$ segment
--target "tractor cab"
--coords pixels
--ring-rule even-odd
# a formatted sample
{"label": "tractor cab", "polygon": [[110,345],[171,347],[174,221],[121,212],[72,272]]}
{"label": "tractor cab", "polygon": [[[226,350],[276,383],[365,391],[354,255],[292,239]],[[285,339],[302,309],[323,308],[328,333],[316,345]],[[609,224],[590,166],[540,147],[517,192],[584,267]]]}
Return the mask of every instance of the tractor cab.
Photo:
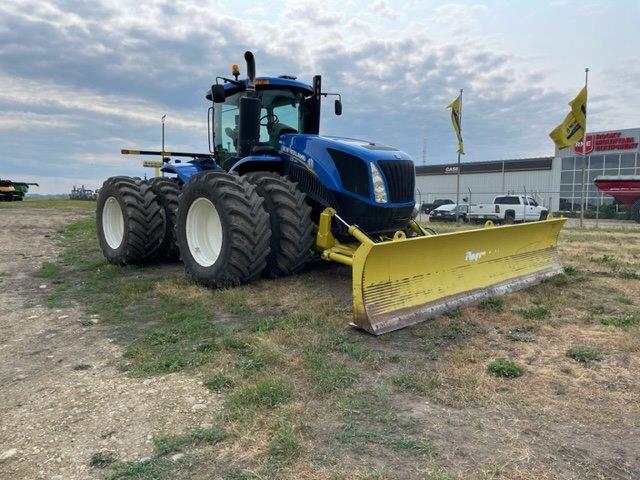
{"label": "tractor cab", "polygon": [[[252,53],[248,52],[246,56],[248,74],[246,79],[239,80],[239,66],[233,65],[232,70],[235,80],[219,76],[205,97],[214,103],[209,110],[209,136],[210,152],[214,153],[220,165],[225,166],[236,160],[252,155],[277,155],[279,140],[282,135],[295,133],[318,135],[320,119],[320,100],[322,96],[335,95],[321,92],[321,76],[314,76],[312,85],[297,81],[295,77],[285,75],[278,77],[255,77],[255,65]],[[342,107],[340,100],[336,100],[336,114],[340,115]]]}
{"label": "tractor cab", "polygon": [[[311,96],[312,92],[277,84],[272,86],[268,83],[273,79],[257,79],[257,82],[262,81],[267,88],[257,88],[255,94],[260,103],[259,126],[259,134],[258,143],[252,147],[253,153],[260,151],[267,152],[276,148],[281,134],[288,133],[301,133],[310,128],[305,123],[304,113],[305,107],[305,98]],[[240,102],[245,93],[244,91],[232,91],[238,89],[225,89],[225,99],[223,103],[216,104],[213,108],[213,135],[215,150],[228,156],[236,156],[239,150]]]}

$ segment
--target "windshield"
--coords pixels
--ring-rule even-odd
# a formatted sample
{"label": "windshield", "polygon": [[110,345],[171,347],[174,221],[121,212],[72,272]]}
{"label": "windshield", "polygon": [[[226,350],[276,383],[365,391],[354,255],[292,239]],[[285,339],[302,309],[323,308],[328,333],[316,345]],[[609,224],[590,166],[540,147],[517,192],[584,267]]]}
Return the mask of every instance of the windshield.
{"label": "windshield", "polygon": [[[301,128],[300,96],[289,90],[271,89],[258,91],[257,95],[262,104],[260,124],[260,145],[277,146],[278,138],[284,133],[297,133]],[[244,93],[237,93],[226,98],[224,103],[215,105],[214,112],[214,131],[216,150],[222,150],[229,154],[237,153],[238,143],[239,103]]]}
{"label": "windshield", "polygon": [[441,211],[451,211],[455,209],[455,204],[445,204],[447,205],[443,205],[437,208],[436,209],[436,210]]}

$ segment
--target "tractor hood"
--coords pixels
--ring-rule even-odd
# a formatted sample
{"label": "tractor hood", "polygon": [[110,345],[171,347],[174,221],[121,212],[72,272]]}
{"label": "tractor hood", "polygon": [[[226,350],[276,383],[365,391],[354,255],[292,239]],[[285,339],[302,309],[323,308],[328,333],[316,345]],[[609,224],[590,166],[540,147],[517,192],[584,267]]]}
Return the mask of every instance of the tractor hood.
{"label": "tractor hood", "polygon": [[279,141],[279,154],[285,162],[284,172],[312,199],[324,205],[334,207],[347,222],[356,223],[368,233],[393,232],[406,226],[411,217],[415,203],[415,166],[409,155],[395,148],[364,140],[349,138],[303,134],[283,134]]}
{"label": "tractor hood", "polygon": [[[284,134],[279,139],[279,152],[288,161],[302,165],[320,179],[321,183],[335,193],[382,208],[392,208],[414,204],[415,167],[409,155],[393,147],[369,141],[350,138],[301,134]],[[374,193],[373,172],[383,177],[387,194],[387,201],[376,200]]]}
{"label": "tractor hood", "polygon": [[382,144],[369,141],[345,137],[312,135],[300,134],[288,134],[282,136],[280,140],[280,144],[293,149],[301,153],[311,154],[318,149],[327,148],[333,148],[357,156],[366,161],[370,161],[390,159],[397,159],[412,160],[404,151]]}

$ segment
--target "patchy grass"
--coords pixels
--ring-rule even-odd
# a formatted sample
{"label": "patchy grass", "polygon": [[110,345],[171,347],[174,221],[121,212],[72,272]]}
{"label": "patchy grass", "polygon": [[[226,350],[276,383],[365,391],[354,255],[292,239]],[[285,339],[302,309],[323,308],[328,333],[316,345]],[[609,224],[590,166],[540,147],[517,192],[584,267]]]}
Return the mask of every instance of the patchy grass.
{"label": "patchy grass", "polygon": [[303,348],[303,352],[304,365],[311,385],[318,393],[325,394],[351,386],[354,382],[356,378],[356,373],[345,363],[334,359],[329,355],[321,344],[311,344]]}
{"label": "patchy grass", "polygon": [[504,298],[500,297],[489,297],[481,301],[480,306],[485,309],[496,312],[502,312],[504,307],[504,302],[505,304]]}
{"label": "patchy grass", "polygon": [[203,385],[210,390],[216,392],[220,392],[228,389],[234,386],[234,380],[223,371],[219,371],[208,377],[204,380]]}
{"label": "patchy grass", "polygon": [[269,454],[273,457],[280,461],[284,461],[288,462],[294,459],[299,453],[301,447],[294,428],[290,423],[284,423],[281,424],[275,432],[272,440],[269,446]]}
{"label": "patchy grass", "polygon": [[261,378],[252,384],[246,385],[235,391],[228,398],[226,404],[227,408],[232,411],[236,411],[259,408],[274,408],[281,404],[289,402],[293,396],[293,389],[291,384],[286,378],[275,376]]}
{"label": "patchy grass", "polygon": [[60,265],[56,262],[45,262],[40,269],[36,271],[33,275],[40,278],[56,279],[60,276],[61,269]]}
{"label": "patchy grass", "polygon": [[[98,314],[101,321],[92,328],[123,348],[122,371],[133,378],[182,373],[202,379],[203,396],[209,392],[222,408],[208,420],[214,425],[211,436],[185,424],[186,431],[154,436],[155,454],[148,462],[111,463],[106,478],[137,479],[205,478],[214,472],[222,479],[395,479],[522,478],[562,477],[564,471],[536,459],[556,455],[555,445],[539,445],[528,432],[536,432],[567,444],[589,424],[589,433],[614,424],[622,425],[615,438],[626,437],[624,412],[640,386],[634,370],[640,354],[636,320],[625,319],[638,308],[638,283],[622,277],[624,271],[634,271],[640,251],[640,232],[608,233],[564,229],[560,247],[566,275],[504,297],[488,298],[476,306],[459,309],[412,327],[375,338],[349,327],[351,308],[349,269],[325,263],[313,264],[308,272],[274,281],[263,280],[234,289],[214,291],[192,284],[179,264],[124,268],[107,265],[95,243],[95,221],[87,218],[71,225],[61,234],[65,252],[58,262],[63,274],[46,303],[55,306],[79,303],[88,315]],[[556,364],[575,339],[594,343],[620,360],[613,369],[606,361],[577,381],[576,366]],[[522,435],[514,435],[512,424],[494,421],[498,410],[520,425]],[[516,382],[497,381],[491,375],[513,378],[525,369],[528,374]],[[576,475],[588,479],[596,475],[575,463]],[[169,460],[176,451],[186,455],[179,461]],[[460,230],[458,225],[445,225],[448,230]]]}
{"label": "patchy grass", "polygon": [[566,356],[580,362],[584,363],[588,363],[594,361],[598,361],[602,360],[602,355],[599,350],[593,347],[589,346],[571,346],[566,352]]}
{"label": "patchy grass", "polygon": [[431,394],[438,385],[437,379],[430,372],[424,371],[418,371],[409,368],[405,368],[392,377],[393,384],[401,390],[411,392],[425,396]]}
{"label": "patchy grass", "polygon": [[625,315],[608,317],[601,319],[601,325],[613,326],[622,328],[626,328],[636,326],[640,324],[640,318],[634,315],[629,314]]}
{"label": "patchy grass", "polygon": [[196,445],[200,443],[215,444],[222,440],[224,436],[224,432],[220,429],[216,427],[208,428],[196,428],[191,430],[184,434],[177,435],[173,434],[165,434],[154,437],[153,440],[156,456],[161,456],[180,451],[187,447]]}
{"label": "patchy grass", "polygon": [[631,280],[640,280],[640,274],[635,271],[628,270],[624,270],[619,273],[620,278]]}
{"label": "patchy grass", "polygon": [[541,320],[546,319],[550,317],[550,311],[546,306],[537,305],[526,308],[517,309],[516,312],[524,318],[530,320]]}
{"label": "patchy grass", "polygon": [[533,333],[537,329],[531,325],[522,325],[511,328],[506,334],[506,338],[511,341],[518,342],[533,342],[535,338],[534,337]]}
{"label": "patchy grass", "polygon": [[487,368],[490,373],[497,377],[508,378],[516,378],[522,376],[524,372],[523,368],[515,363],[504,359],[500,359],[490,363]]}

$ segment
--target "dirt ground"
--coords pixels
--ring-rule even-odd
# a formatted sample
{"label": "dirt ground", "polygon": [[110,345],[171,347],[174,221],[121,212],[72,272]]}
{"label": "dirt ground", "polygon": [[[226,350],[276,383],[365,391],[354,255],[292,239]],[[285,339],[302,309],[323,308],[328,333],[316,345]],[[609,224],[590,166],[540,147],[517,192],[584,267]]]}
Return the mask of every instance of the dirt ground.
{"label": "dirt ground", "polygon": [[206,424],[206,418],[216,407],[216,397],[202,387],[200,381],[183,374],[173,374],[141,380],[127,378],[118,368],[122,350],[100,334],[100,328],[85,328],[83,321],[101,321],[96,317],[90,317],[79,309],[50,309],[43,305],[47,291],[51,288],[48,279],[33,278],[33,274],[45,261],[57,259],[59,250],[52,238],[61,227],[84,214],[74,209],[0,208],[0,306],[0,479],[83,479],[100,477],[102,472],[90,469],[88,463],[92,453],[102,450],[114,451],[119,459],[130,460],[150,456],[153,449],[151,436],[167,430],[181,430],[183,425]]}
{"label": "dirt ground", "polygon": [[[292,401],[276,410],[261,409],[253,422],[244,415],[230,416],[228,438],[218,451],[210,447],[186,453],[195,469],[183,476],[168,467],[166,476],[129,476],[125,478],[274,478],[266,474],[253,476],[215,475],[226,467],[227,456],[256,470],[274,450],[271,433],[288,431],[277,426],[290,419],[296,448],[289,462],[279,468],[280,478],[373,479],[421,478],[427,480],[480,479],[640,479],[640,343],[637,326],[628,331],[601,325],[600,318],[638,310],[639,282],[634,276],[640,244],[639,234],[572,231],[564,234],[559,248],[563,262],[581,273],[559,284],[549,283],[509,296],[504,310],[464,309],[457,317],[447,317],[377,339],[341,326],[327,359],[306,365],[301,358],[314,359],[324,351],[296,350],[315,335],[326,339],[326,331],[296,325],[290,330],[246,333],[248,342],[262,346],[266,372],[290,377],[296,386]],[[46,262],[56,260],[61,252],[55,237],[63,226],[93,212],[74,208],[24,208],[3,205],[0,209],[0,465],[0,479],[87,479],[103,477],[107,472],[88,466],[91,455],[102,450],[112,452],[119,461],[165,458],[154,452],[153,438],[165,432],[182,432],[197,425],[208,429],[216,412],[224,412],[226,396],[202,387],[202,372],[187,370],[134,379],[123,372],[123,344],[114,342],[101,316],[88,314],[82,307],[63,308],[47,307],[47,294],[55,287],[50,279],[32,275]],[[321,269],[301,275],[226,291],[235,317],[264,308],[294,312],[303,308],[320,308],[320,293],[336,298],[349,289],[348,270]],[[131,303],[157,300],[157,292],[209,302],[213,292],[185,282],[181,269],[175,265],[149,274],[157,276],[140,286]],[[202,369],[224,367],[241,386],[255,382],[244,349],[236,359],[232,343]],[[489,376],[486,364],[497,358],[509,358],[524,366],[527,374],[514,381]],[[567,348],[575,344],[592,344],[605,353],[603,361],[582,364],[566,357]],[[322,367],[336,380],[336,388],[321,394],[313,386],[314,370]],[[513,309],[527,306],[534,315],[539,304],[550,307],[543,320],[525,320]],[[509,338],[517,324],[525,328],[523,338]],[[344,384],[339,370],[345,367],[354,374]],[[392,407],[406,425],[387,415]],[[423,386],[417,381],[425,372],[432,376]],[[369,399],[368,412],[362,413],[362,399]],[[415,432],[415,437],[399,437],[403,430]],[[349,403],[349,395],[359,400],[356,408]],[[338,310],[350,309],[342,298]],[[128,276],[121,287],[132,287]]]}

